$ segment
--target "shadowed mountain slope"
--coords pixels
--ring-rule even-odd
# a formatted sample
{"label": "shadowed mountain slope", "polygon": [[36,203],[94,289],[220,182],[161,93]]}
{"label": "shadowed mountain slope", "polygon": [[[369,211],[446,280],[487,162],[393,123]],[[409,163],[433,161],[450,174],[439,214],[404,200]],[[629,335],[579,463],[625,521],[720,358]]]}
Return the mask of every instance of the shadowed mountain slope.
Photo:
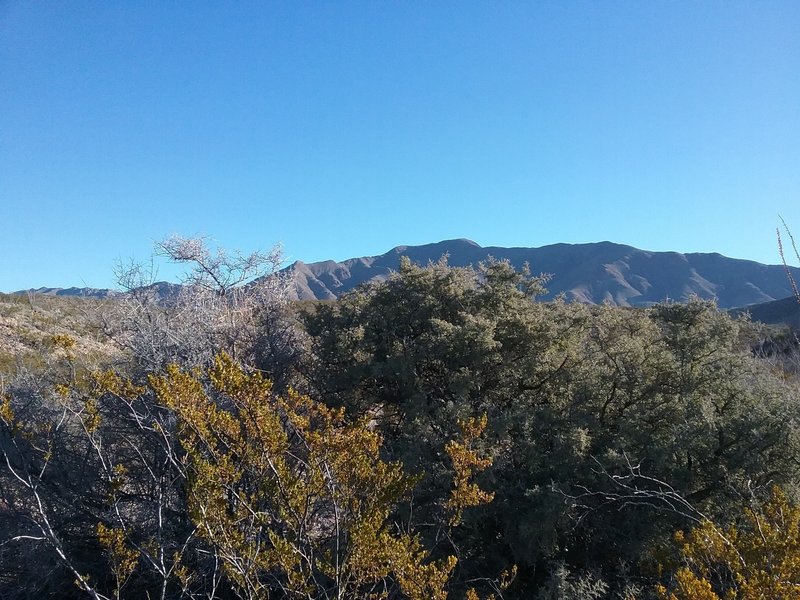
{"label": "shadowed mountain slope", "polygon": [[[567,300],[592,304],[607,303],[624,306],[643,306],[667,300],[684,301],[693,294],[706,299],[716,299],[721,308],[739,307],[784,298],[792,293],[782,265],[765,265],[752,261],[728,258],[719,254],[663,252],[650,252],[625,245],[606,242],[583,244],[558,244],[534,248],[483,247],[469,240],[459,239],[417,246],[399,246],[380,256],[354,258],[342,262],[328,261],[307,264],[299,261],[286,269],[295,279],[297,296],[301,299],[333,299],[363,283],[385,279],[399,267],[400,256],[408,256],[412,261],[422,264],[438,260],[447,253],[450,266],[476,265],[489,257],[508,260],[518,269],[528,262],[533,273],[546,273],[552,276],[547,285],[549,298],[563,293]],[[793,269],[794,277],[800,277],[800,269]]]}
{"label": "shadowed mountain slope", "polygon": [[771,325],[786,325],[796,330],[800,330],[800,303],[793,295],[783,299],[745,306],[741,308],[731,309],[730,312],[733,316],[738,316],[745,313],[749,314],[752,320]]}

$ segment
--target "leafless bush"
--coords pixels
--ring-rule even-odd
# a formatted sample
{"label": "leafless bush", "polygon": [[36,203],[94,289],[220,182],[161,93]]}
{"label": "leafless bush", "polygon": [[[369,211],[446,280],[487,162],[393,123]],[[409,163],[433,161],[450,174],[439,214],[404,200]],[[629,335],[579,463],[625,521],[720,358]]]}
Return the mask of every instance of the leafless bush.
{"label": "leafless bush", "polygon": [[125,294],[107,305],[108,311],[104,320],[106,331],[127,350],[138,371],[156,372],[169,363],[177,363],[185,367],[198,367],[206,364],[217,351],[224,350],[237,360],[260,365],[276,380],[296,358],[300,335],[288,315],[291,280],[278,270],[283,260],[279,245],[267,252],[229,253],[222,249],[212,250],[204,238],[187,238],[174,236],[156,244],[156,255],[187,267],[178,284],[158,283],[153,261],[148,266],[133,262],[118,265],[116,272],[117,282]]}

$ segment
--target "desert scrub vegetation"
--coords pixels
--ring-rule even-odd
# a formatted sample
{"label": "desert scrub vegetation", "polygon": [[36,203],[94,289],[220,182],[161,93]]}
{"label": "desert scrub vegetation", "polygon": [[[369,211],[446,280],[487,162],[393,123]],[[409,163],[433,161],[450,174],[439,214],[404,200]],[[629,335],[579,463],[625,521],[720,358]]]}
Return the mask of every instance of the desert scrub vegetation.
{"label": "desert scrub vegetation", "polygon": [[69,336],[75,342],[71,350],[78,362],[92,364],[113,359],[118,349],[103,332],[97,313],[102,302],[96,299],[56,297],[31,294],[27,295],[0,294],[0,376],[7,378],[13,375],[17,369],[42,369],[45,365],[45,358],[53,344],[53,340],[61,336]]}
{"label": "desert scrub vegetation", "polygon": [[[422,267],[406,261],[387,280],[355,290],[334,302],[294,304],[287,300],[286,280],[245,276],[246,256],[213,253],[194,242],[174,240],[165,248],[190,268],[183,291],[166,304],[156,302],[146,287],[105,313],[121,351],[113,369],[72,369],[77,354],[65,336],[41,347],[46,369],[6,380],[0,412],[0,593],[5,598],[470,598],[523,599],[742,598],[791,597],[800,477],[797,377],[754,351],[752,325],[700,300],[633,309],[539,301],[546,282],[499,261],[472,269],[452,268],[444,261]],[[711,532],[730,545],[713,546]]]}

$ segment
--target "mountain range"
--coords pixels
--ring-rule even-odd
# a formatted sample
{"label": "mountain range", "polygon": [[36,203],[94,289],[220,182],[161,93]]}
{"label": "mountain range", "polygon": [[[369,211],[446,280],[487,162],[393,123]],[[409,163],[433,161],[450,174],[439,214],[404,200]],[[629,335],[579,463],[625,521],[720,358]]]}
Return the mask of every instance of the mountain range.
{"label": "mountain range", "polygon": [[[792,296],[792,290],[783,265],[766,265],[752,261],[731,258],[715,253],[654,252],[608,241],[582,244],[557,244],[538,247],[483,247],[468,239],[455,239],[417,246],[399,246],[379,256],[361,257],[338,262],[332,260],[312,263],[298,261],[283,270],[295,281],[296,298],[303,300],[332,300],[366,282],[383,280],[399,268],[400,256],[406,256],[419,265],[437,261],[444,255],[452,266],[476,266],[490,257],[508,261],[518,269],[528,264],[533,274],[549,274],[547,300],[563,293],[566,300],[591,304],[608,303],[623,306],[645,306],[668,300],[683,301],[693,295],[708,299],[715,299],[721,308],[743,307],[770,302]],[[87,288],[40,288],[18,291],[50,295],[106,297],[115,293],[110,290]],[[793,277],[800,282],[800,268],[790,268]],[[157,284],[170,293],[174,293],[174,285]]]}
{"label": "mountain range", "polygon": [[[563,293],[567,300],[593,304],[607,303],[623,306],[645,306],[668,300],[683,301],[693,295],[706,299],[715,299],[721,308],[742,307],[786,298],[793,293],[783,265],[766,265],[752,261],[731,258],[715,253],[652,252],[610,242],[578,244],[557,244],[534,248],[483,247],[468,239],[457,239],[417,246],[399,246],[380,256],[354,258],[340,262],[326,261],[308,264],[298,261],[287,268],[295,280],[298,299],[333,299],[363,283],[387,278],[393,270],[397,270],[401,256],[407,256],[416,263],[425,264],[446,255],[451,266],[474,266],[490,257],[508,261],[518,269],[527,263],[533,273],[549,274],[547,300]],[[800,269],[790,268],[794,278],[800,281]]]}

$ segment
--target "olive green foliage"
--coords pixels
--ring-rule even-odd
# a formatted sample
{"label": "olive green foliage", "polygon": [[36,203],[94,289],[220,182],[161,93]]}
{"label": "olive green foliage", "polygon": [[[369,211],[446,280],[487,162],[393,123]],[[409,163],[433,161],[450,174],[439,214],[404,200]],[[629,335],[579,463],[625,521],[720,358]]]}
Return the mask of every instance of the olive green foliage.
{"label": "olive green foliage", "polygon": [[[486,263],[478,271],[449,268],[444,262],[421,268],[406,261],[388,281],[353,293],[307,314],[306,325],[314,343],[313,390],[333,404],[346,406],[353,415],[370,415],[387,435],[386,454],[425,476],[418,496],[424,512],[427,498],[440,496],[441,472],[447,467],[442,448],[463,417],[482,412],[488,414],[487,447],[495,460],[482,478],[495,500],[467,514],[468,529],[452,541],[462,552],[457,574],[466,581],[517,563],[520,575],[509,593],[530,598],[556,568],[602,574],[618,592],[637,583],[630,572],[659,540],[666,539],[684,517],[661,492],[660,482],[669,482],[676,497],[716,514],[728,511],[748,486],[794,482],[797,474],[795,412],[797,391],[750,356],[737,323],[708,302],[672,303],[641,310],[535,302],[543,282],[502,263]],[[639,497],[630,497],[633,488],[643,489]],[[433,529],[428,543],[440,542]]]}

